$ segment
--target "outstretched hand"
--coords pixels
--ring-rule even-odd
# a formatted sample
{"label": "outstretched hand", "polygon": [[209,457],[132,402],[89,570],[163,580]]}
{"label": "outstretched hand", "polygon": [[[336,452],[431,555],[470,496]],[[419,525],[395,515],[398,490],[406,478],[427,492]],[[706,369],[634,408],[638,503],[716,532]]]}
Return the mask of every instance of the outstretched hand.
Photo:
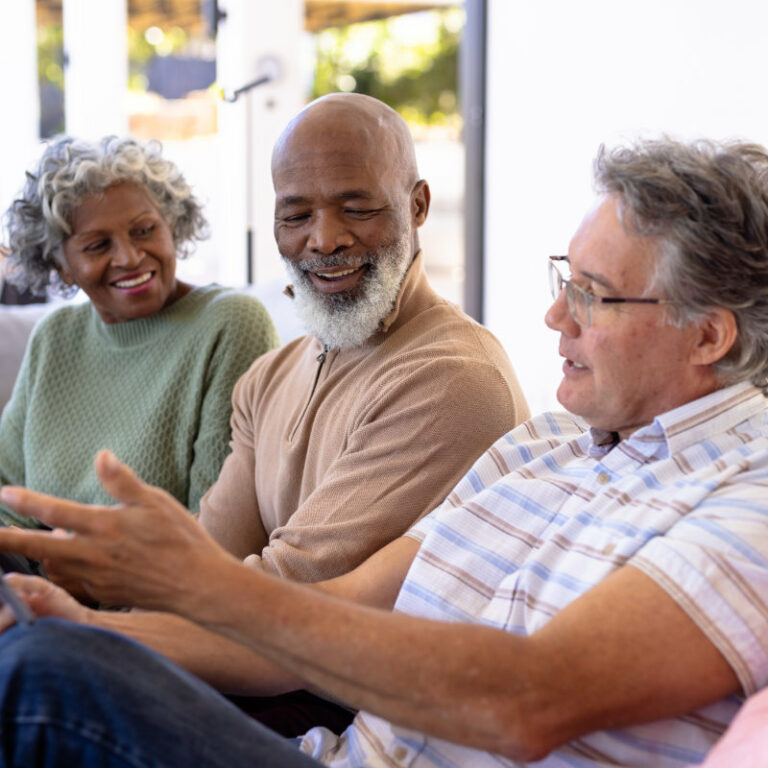
{"label": "outstretched hand", "polygon": [[36,518],[51,527],[52,531],[0,529],[0,551],[15,552],[40,561],[62,580],[81,583],[89,595],[102,602],[185,613],[201,599],[223,569],[238,561],[221,548],[180,504],[164,490],[143,483],[130,468],[120,462],[108,451],[101,451],[95,458],[95,469],[103,488],[120,503],[112,507],[76,503],[17,487],[7,486],[0,490],[0,501],[19,514]]}

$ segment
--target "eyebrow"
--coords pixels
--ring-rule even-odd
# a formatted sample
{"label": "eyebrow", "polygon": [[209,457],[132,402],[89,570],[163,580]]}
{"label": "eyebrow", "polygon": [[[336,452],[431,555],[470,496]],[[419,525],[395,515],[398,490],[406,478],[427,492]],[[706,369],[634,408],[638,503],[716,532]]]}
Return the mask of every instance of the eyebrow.
{"label": "eyebrow", "polygon": [[584,270],[580,270],[580,274],[593,282],[609,290],[615,290],[613,284],[604,276],[598,273],[594,273]]}

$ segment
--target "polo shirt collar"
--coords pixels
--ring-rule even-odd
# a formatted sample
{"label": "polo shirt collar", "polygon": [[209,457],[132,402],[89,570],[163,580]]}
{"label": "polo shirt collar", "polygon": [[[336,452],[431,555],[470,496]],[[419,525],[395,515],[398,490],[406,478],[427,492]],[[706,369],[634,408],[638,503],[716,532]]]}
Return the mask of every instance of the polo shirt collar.
{"label": "polo shirt collar", "polygon": [[[731,429],[740,423],[766,410],[767,401],[761,390],[747,382],[741,382],[716,391],[657,416],[651,423],[635,431],[624,441],[627,447],[651,460],[666,458],[708,438]],[[597,457],[606,453],[619,442],[617,433],[591,428],[591,444],[588,449],[590,455]]]}

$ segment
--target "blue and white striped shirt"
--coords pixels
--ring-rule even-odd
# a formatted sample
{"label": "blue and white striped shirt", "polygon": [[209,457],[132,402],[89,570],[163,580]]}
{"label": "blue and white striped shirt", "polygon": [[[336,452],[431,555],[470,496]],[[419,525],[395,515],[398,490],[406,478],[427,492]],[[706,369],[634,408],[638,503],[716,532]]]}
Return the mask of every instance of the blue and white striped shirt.
{"label": "blue and white striped shirt", "polygon": [[[747,695],[768,683],[768,400],[754,387],[739,383],[664,414],[619,443],[608,433],[587,429],[569,414],[545,414],[525,423],[496,442],[474,465],[443,504],[408,532],[422,544],[399,595],[395,610],[434,619],[485,624],[524,636],[541,628],[552,616],[628,562],[656,580],[696,622],[731,664]],[[592,733],[562,747],[534,765],[541,768],[623,765],[669,768],[699,762],[736,713],[742,699],[733,697],[684,716],[619,730]],[[518,765],[512,761],[398,727],[368,713],[361,713],[340,741],[316,728],[305,737],[305,748],[336,768],[356,766],[408,766],[413,768]]]}

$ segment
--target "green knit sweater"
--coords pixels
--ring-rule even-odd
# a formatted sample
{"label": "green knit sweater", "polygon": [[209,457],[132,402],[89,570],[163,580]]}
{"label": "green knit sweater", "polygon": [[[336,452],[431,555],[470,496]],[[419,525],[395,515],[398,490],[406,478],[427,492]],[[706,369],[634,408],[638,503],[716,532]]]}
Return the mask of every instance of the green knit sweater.
{"label": "green knit sweater", "polygon": [[[194,290],[152,317],[115,324],[104,324],[90,302],[58,309],[40,321],[30,340],[14,389],[0,420],[0,481],[87,503],[114,503],[98,482],[93,469],[93,457],[100,448],[109,448],[148,482],[166,489],[192,511],[197,511],[200,498],[217,477],[229,447],[232,388],[239,377],[260,354],[279,345],[277,334],[263,305],[255,299],[215,285]],[[0,505],[0,519],[6,523],[30,526],[35,522],[16,516]]]}

